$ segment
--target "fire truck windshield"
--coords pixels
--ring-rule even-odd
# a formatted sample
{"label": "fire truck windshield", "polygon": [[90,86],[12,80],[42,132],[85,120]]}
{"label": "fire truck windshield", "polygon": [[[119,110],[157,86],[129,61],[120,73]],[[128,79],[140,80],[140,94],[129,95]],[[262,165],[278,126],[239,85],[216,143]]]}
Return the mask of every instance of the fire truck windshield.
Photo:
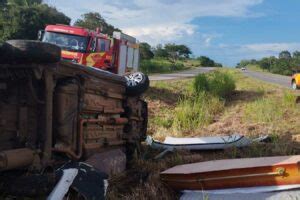
{"label": "fire truck windshield", "polygon": [[44,36],[42,41],[58,45],[59,46],[64,50],[80,52],[86,52],[88,42],[88,38],[86,37],[75,35],[66,34],[53,32],[45,32]]}

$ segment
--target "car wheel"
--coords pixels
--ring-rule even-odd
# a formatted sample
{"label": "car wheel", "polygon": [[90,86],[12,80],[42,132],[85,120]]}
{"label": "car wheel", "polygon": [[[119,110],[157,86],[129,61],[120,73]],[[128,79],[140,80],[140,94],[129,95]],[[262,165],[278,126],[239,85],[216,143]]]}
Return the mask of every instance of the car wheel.
{"label": "car wheel", "polygon": [[60,61],[61,59],[61,48],[53,44],[40,42],[41,41],[25,40],[9,40],[2,44],[0,48],[0,63],[4,64],[17,63],[15,64],[32,63],[55,63]]}
{"label": "car wheel", "polygon": [[126,86],[126,91],[127,95],[133,96],[142,94],[143,93],[149,88],[149,80],[148,76],[140,72],[136,72],[128,75],[125,75],[127,87]]}
{"label": "car wheel", "polygon": [[298,88],[298,87],[295,80],[293,80],[291,85],[293,90],[297,90]]}

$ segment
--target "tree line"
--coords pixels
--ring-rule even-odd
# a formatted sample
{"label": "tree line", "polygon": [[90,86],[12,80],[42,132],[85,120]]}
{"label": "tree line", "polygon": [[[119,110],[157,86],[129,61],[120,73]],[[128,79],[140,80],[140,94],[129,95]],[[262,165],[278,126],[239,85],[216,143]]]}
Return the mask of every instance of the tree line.
{"label": "tree line", "polygon": [[278,57],[273,56],[269,57],[265,57],[259,60],[252,59],[250,60],[243,60],[238,63],[236,67],[239,68],[243,67],[247,67],[249,65],[255,65],[262,69],[270,72],[273,73],[285,75],[292,75],[295,71],[299,71],[300,69],[300,52],[298,51],[291,53],[288,51],[283,51],[279,53]]}
{"label": "tree line", "polygon": [[[144,60],[149,60],[155,58],[162,58],[167,59],[174,63],[178,60],[182,60],[191,58],[191,56],[192,52],[188,46],[181,44],[180,45],[172,43],[168,43],[164,45],[160,44],[155,47],[150,47],[152,46],[145,42],[141,42],[143,43],[140,43],[140,47],[141,59]],[[200,66],[209,67],[222,67],[222,64],[216,62],[208,57],[204,56],[201,56],[195,59],[200,62],[199,63]]]}

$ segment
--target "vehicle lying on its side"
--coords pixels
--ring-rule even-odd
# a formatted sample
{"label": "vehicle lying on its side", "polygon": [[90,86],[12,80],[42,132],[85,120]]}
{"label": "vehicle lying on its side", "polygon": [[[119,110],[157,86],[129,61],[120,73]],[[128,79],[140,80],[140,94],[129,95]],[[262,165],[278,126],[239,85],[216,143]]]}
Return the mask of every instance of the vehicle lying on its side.
{"label": "vehicle lying on its side", "polygon": [[292,80],[291,83],[292,89],[296,90],[299,89],[300,89],[300,73],[296,73],[292,76]]}
{"label": "vehicle lying on its side", "polygon": [[[126,78],[106,71],[69,62],[61,61],[61,49],[55,45],[38,41],[12,40],[0,45],[0,194],[21,197],[32,197],[47,196],[52,190],[61,176],[59,169],[71,163],[88,162],[91,157],[103,152],[114,149],[120,149],[130,155],[138,144],[145,139],[147,127],[147,104],[140,97],[143,91],[139,91],[135,93],[127,91]],[[92,190],[90,186],[96,180],[88,180],[80,186],[85,188],[83,192],[80,187],[74,189],[86,199],[92,198],[97,199],[97,195],[86,190]],[[100,165],[103,160],[96,160]]]}

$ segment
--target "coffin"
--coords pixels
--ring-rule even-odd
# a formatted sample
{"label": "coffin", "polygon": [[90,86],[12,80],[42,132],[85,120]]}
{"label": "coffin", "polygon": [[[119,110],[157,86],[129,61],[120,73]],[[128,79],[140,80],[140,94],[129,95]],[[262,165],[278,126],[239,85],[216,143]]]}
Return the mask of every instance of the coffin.
{"label": "coffin", "polygon": [[289,185],[300,184],[300,156],[282,156],[278,157],[267,157],[255,158],[235,159],[219,160],[196,163],[176,166],[160,173],[161,180],[176,190],[208,190],[232,188],[257,187],[258,186],[268,186]]}

